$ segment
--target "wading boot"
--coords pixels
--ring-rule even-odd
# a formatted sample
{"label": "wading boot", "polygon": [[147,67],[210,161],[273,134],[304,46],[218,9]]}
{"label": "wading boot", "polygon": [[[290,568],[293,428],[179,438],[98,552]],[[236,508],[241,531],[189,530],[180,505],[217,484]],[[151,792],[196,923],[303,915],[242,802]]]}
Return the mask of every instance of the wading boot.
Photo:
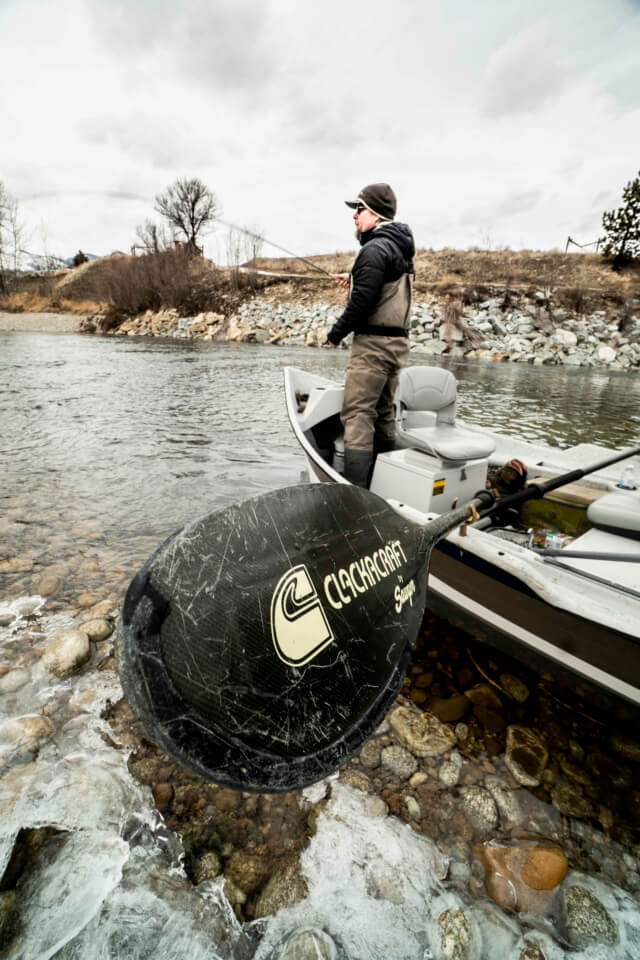
{"label": "wading boot", "polygon": [[371,473],[373,465],[373,450],[365,450],[345,448],[344,461],[344,475],[347,480],[353,484],[364,488],[368,488]]}

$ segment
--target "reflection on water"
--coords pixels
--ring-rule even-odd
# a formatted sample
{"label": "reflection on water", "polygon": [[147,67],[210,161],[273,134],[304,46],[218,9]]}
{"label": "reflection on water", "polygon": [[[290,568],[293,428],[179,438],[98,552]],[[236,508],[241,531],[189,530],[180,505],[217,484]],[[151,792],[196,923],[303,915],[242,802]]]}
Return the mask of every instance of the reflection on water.
{"label": "reflection on water", "polygon": [[[45,335],[1,334],[0,339],[0,453],[4,467],[0,504],[4,513],[25,526],[25,537],[14,549],[33,558],[36,571],[75,553],[79,524],[91,523],[103,547],[127,572],[146,557],[155,544],[189,520],[219,506],[298,481],[303,463],[286,418],[282,387],[282,368],[290,363],[341,381],[348,352],[253,346]],[[636,375],[615,371],[449,362],[459,382],[459,415],[464,419],[530,440],[539,439],[563,446],[585,441],[616,447],[637,441],[640,427],[640,380]],[[48,534],[44,541],[35,523],[46,523]]]}

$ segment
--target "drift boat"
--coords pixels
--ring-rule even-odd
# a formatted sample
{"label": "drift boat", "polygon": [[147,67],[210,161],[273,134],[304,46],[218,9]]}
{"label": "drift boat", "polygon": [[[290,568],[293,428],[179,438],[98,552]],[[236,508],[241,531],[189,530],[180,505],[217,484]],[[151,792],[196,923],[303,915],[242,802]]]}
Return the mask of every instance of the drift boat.
{"label": "drift boat", "polygon": [[[509,510],[508,505],[477,522],[456,527],[433,549],[429,566],[427,607],[455,624],[536,665],[552,666],[555,677],[576,687],[576,677],[636,704],[640,703],[640,491],[620,475],[640,478],[640,450],[620,464],[608,465],[617,453],[586,442],[564,450],[530,443],[461,422],[455,417],[457,386],[454,374],[442,368],[411,366],[402,370],[396,397],[396,449],[377,455],[369,489],[386,500],[397,513],[414,523],[425,524],[469,500],[484,487],[491,472],[516,457],[527,465],[529,484],[546,487],[566,475],[580,473],[580,482],[571,482]],[[339,416],[343,397],[343,385],[290,366],[284,372],[287,412],[295,435],[305,455],[312,482],[343,484],[344,440]],[[336,600],[346,605],[359,587],[345,580],[335,584]]]}

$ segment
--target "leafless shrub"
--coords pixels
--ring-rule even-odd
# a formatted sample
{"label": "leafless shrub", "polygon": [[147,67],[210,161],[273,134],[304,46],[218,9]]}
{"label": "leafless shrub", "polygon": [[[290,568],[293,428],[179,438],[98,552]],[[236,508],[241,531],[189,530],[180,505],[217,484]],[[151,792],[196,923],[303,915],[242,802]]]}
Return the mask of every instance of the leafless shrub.
{"label": "leafless shrub", "polygon": [[450,293],[446,298],[443,307],[443,320],[445,337],[449,346],[451,346],[453,335],[453,330],[457,329],[471,342],[473,346],[478,346],[482,343],[482,339],[481,335],[466,324],[463,320],[463,299],[462,292],[459,291],[454,293]]}
{"label": "leafless shrub", "polygon": [[586,290],[582,285],[566,287],[562,292],[562,301],[563,305],[576,314],[583,315],[588,312],[589,304],[589,298]]}

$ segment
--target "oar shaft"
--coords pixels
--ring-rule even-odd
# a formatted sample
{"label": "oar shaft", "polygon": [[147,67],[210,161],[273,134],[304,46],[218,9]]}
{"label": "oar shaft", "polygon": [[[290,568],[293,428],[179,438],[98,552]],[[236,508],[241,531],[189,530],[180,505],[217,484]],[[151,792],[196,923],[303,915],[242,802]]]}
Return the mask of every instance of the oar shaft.
{"label": "oar shaft", "polygon": [[495,501],[495,496],[490,490],[479,491],[474,499],[460,507],[439,516],[422,527],[423,533],[423,549],[428,550],[439,540],[445,536],[457,526],[466,523],[471,523],[482,515],[482,511]]}
{"label": "oar shaft", "polygon": [[544,548],[535,550],[535,553],[549,557],[560,557],[576,559],[584,559],[606,561],[640,563],[640,554],[612,553],[588,551],[569,550],[558,548]]}

